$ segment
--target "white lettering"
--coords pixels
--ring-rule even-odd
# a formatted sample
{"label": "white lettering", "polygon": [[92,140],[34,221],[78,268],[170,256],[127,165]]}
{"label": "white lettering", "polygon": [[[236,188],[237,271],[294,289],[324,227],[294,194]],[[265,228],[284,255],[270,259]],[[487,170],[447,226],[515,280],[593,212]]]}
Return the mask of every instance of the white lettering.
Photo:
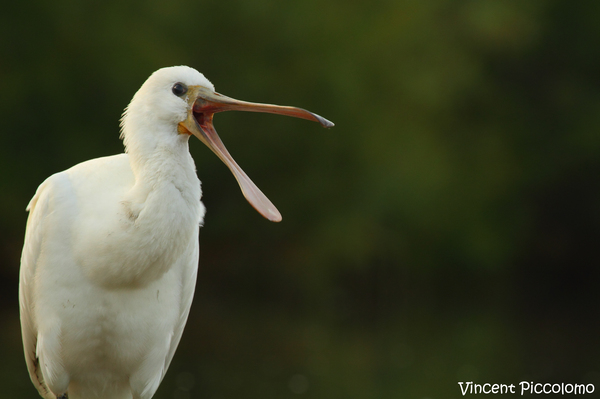
{"label": "white lettering", "polygon": [[[571,392],[572,394],[574,389],[572,384],[566,384],[564,387],[564,392],[570,394]],[[570,390],[567,389],[571,388],[570,389]]]}
{"label": "white lettering", "polygon": [[[587,384],[586,387],[586,392],[589,393],[593,393],[595,389],[595,386],[592,384]],[[591,387],[591,389],[590,391],[588,387]]]}
{"label": "white lettering", "polygon": [[487,392],[485,388],[486,386],[490,386],[492,385],[488,383],[484,383],[486,384],[483,384],[482,391],[484,394],[488,394],[490,393],[489,389]]}
{"label": "white lettering", "polygon": [[466,382],[466,384],[463,390],[463,382],[458,382],[459,386],[460,385],[462,396],[465,396],[469,387],[472,382]]}
{"label": "white lettering", "polygon": [[[571,394],[578,395],[589,394],[595,392],[595,385],[591,383],[589,384],[557,383],[548,383],[528,381],[522,381],[518,384],[520,387],[520,395],[524,396],[525,393],[538,395],[542,394],[547,395],[552,394],[567,395]],[[515,384],[486,383],[480,384],[471,382],[458,382],[463,397],[469,394],[473,395],[482,394],[486,395],[493,394],[515,394]]]}
{"label": "white lettering", "polygon": [[[550,383],[547,383],[543,385],[543,393],[547,394],[551,393],[551,387],[552,387]],[[546,386],[550,387],[549,388],[548,392],[547,390],[546,392]]]}

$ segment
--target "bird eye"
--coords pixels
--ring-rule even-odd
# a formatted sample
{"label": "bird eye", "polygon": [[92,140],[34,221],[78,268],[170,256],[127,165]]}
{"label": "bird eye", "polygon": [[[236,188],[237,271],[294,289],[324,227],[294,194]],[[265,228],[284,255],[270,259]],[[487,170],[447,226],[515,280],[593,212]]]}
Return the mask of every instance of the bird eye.
{"label": "bird eye", "polygon": [[180,97],[186,93],[187,91],[187,86],[181,83],[177,83],[172,87],[172,91],[176,96]]}

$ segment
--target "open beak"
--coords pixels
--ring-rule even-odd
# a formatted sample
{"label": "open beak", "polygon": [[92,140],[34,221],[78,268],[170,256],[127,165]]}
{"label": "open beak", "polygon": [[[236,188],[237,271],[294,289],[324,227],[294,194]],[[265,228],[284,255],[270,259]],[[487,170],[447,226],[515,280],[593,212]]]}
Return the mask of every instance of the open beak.
{"label": "open beak", "polygon": [[330,128],[335,124],[320,116],[300,108],[247,102],[234,99],[211,91],[206,88],[198,86],[193,86],[188,88],[188,99],[190,106],[186,120],[179,123],[178,130],[180,134],[192,134],[197,137],[206,145],[224,162],[234,175],[246,199],[258,212],[270,221],[279,222],[282,218],[278,210],[251,180],[233,159],[222,142],[213,126],[213,117],[215,113],[232,110],[280,114],[319,122],[323,127]]}

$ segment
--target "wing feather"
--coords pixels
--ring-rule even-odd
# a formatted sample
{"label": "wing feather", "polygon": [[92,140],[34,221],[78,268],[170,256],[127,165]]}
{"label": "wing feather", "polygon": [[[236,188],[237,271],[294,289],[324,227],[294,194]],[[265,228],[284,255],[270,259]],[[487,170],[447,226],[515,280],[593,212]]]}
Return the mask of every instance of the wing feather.
{"label": "wing feather", "polygon": [[179,343],[188,318],[192,303],[197,279],[199,256],[198,234],[196,234],[195,244],[189,260],[186,261],[184,267],[181,284],[182,283],[180,316],[174,330],[169,351],[165,360],[163,377],[167,370],[175,353],[177,347]]}
{"label": "wing feather", "polygon": [[31,379],[41,396],[47,399],[56,399],[55,395],[50,392],[44,380],[39,364],[37,349],[38,331],[33,316],[33,283],[36,273],[36,266],[42,244],[42,235],[44,219],[48,213],[49,195],[49,181],[45,180],[39,187],[26,209],[29,211],[26,230],[24,246],[21,259],[19,290],[21,329],[26,363]]}
{"label": "wing feather", "polygon": [[195,289],[197,275],[199,255],[199,248],[196,231],[195,240],[191,243],[188,251],[180,258],[175,267],[178,271],[179,289],[179,312],[173,324],[170,334],[166,337],[164,350],[157,346],[146,359],[142,368],[133,379],[132,384],[133,391],[137,393],[141,399],[146,399],[152,397],[162,381],[173,358],[182,335],[190,310]]}

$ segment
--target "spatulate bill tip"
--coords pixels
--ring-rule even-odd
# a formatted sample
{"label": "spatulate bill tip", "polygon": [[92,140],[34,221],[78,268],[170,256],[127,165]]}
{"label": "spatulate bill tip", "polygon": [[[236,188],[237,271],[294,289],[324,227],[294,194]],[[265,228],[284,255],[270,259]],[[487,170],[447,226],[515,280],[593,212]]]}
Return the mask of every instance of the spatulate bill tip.
{"label": "spatulate bill tip", "polygon": [[315,114],[313,113],[314,116],[321,125],[325,128],[331,128],[335,126],[335,124],[327,119],[317,114]]}
{"label": "spatulate bill tip", "polygon": [[278,223],[282,221],[282,218],[280,214],[279,216],[267,219],[269,220],[269,221]]}

